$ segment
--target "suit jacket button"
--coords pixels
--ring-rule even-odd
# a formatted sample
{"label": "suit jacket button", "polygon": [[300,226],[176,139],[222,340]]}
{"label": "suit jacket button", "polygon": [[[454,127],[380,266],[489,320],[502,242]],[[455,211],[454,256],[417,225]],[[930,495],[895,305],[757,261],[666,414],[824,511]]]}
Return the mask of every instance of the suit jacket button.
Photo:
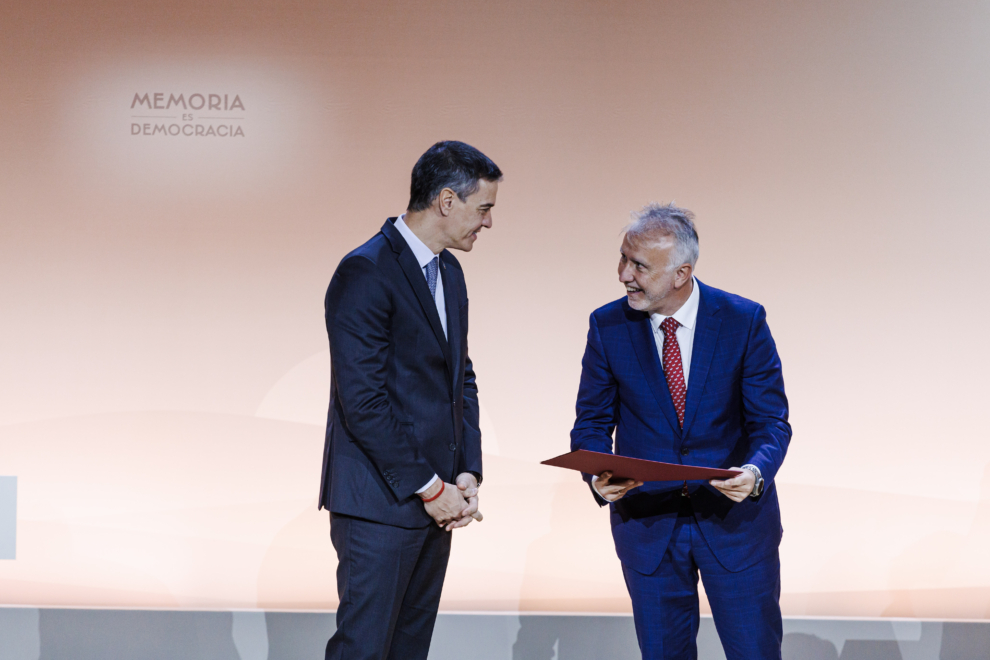
{"label": "suit jacket button", "polygon": [[681,451],[681,454],[686,456],[687,455],[689,454],[689,449],[685,448],[684,447]]}
{"label": "suit jacket button", "polygon": [[456,445],[455,443],[451,443],[449,446],[449,450],[452,451],[456,451]]}

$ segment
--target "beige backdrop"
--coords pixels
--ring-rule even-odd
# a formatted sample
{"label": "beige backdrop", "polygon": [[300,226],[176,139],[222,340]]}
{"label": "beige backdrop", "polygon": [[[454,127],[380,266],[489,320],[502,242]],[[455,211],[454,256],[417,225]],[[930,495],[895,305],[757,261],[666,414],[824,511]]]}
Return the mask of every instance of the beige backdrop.
{"label": "beige backdrop", "polygon": [[[463,259],[472,302],[471,351],[480,376],[485,450],[484,523],[457,532],[442,608],[450,610],[629,611],[606,520],[576,475],[537,464],[566,450],[589,312],[623,293],[614,274],[621,229],[630,211],[651,200],[675,201],[697,212],[702,244],[701,280],[765,303],[784,365],[795,436],[778,481],[784,517],[783,602],[785,614],[990,618],[990,444],[986,430],[988,178],[990,174],[990,6],[985,2],[820,2],[436,0],[396,1],[75,0],[62,3],[7,0],[0,10],[0,473],[19,476],[18,559],[0,563],[0,601],[10,604],[177,607],[334,608],[334,563],[326,514],[315,509],[330,368],[321,308],[325,287],[339,259],[406,206],[410,166],[437,139],[464,139],[486,152],[506,171],[491,229]],[[239,98],[243,107],[198,110],[150,107],[172,95]]]}

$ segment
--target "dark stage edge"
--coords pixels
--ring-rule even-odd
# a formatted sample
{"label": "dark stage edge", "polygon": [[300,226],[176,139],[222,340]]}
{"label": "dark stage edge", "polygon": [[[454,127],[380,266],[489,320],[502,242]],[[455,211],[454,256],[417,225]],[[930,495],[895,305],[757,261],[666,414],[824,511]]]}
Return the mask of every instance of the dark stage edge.
{"label": "dark stage edge", "polygon": [[[323,657],[325,642],[334,629],[333,612],[115,610],[0,607],[0,660],[315,660]],[[604,658],[634,659],[639,657],[631,616],[534,614],[442,613],[438,619],[430,660],[598,660]],[[846,619],[790,618],[784,620],[784,659],[789,660],[969,660],[990,658],[990,621],[970,622],[893,619]],[[724,658],[711,618],[703,617],[699,637],[699,660],[719,660]]]}

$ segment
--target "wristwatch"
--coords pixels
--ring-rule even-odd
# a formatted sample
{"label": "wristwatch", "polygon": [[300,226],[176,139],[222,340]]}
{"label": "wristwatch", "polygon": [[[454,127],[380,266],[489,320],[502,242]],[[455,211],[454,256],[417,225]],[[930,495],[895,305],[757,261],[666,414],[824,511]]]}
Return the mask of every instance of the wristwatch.
{"label": "wristwatch", "polygon": [[755,482],[754,487],[749,497],[757,498],[762,492],[764,484],[764,480],[758,467],[751,464],[742,465],[742,469],[748,470],[755,476]]}

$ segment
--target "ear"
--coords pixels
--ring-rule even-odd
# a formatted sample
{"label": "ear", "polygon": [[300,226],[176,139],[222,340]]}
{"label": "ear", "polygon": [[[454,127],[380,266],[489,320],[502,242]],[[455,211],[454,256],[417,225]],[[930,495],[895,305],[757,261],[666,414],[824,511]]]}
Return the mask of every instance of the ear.
{"label": "ear", "polygon": [[688,283],[691,279],[693,272],[693,268],[690,264],[686,263],[680,266],[675,272],[674,285],[675,288],[680,288]]}
{"label": "ear", "polygon": [[438,211],[442,216],[448,216],[452,209],[456,193],[451,188],[444,188],[437,197]]}

